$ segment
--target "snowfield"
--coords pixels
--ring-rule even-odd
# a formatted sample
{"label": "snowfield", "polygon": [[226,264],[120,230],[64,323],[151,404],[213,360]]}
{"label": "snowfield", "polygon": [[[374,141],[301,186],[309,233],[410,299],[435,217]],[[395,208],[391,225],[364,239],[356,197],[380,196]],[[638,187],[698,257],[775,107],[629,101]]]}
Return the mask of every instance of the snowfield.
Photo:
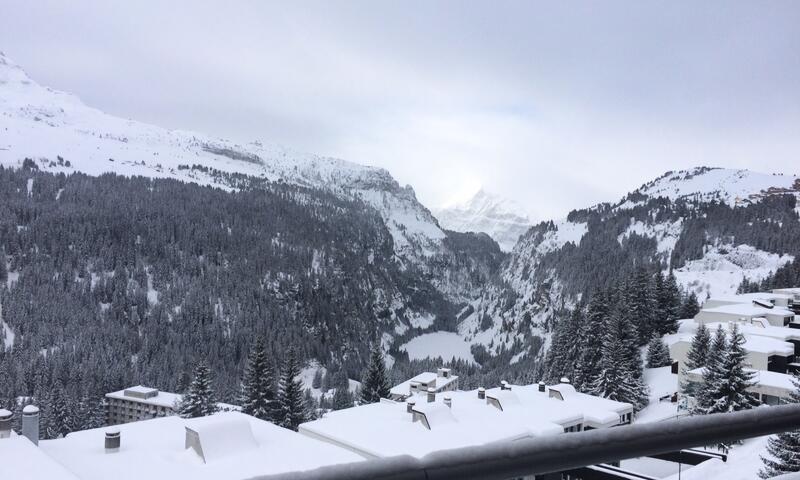
{"label": "snowfield", "polygon": [[470,348],[470,343],[466,342],[458,333],[440,331],[432,333],[424,334],[411,340],[399,348],[405,350],[408,354],[410,360],[421,360],[427,358],[434,358],[441,357],[446,361],[455,358],[469,362],[476,363]]}
{"label": "snowfield", "polygon": [[762,280],[778,268],[794,260],[794,256],[768,253],[747,245],[725,246],[714,247],[708,250],[702,259],[690,261],[685,266],[674,270],[675,277],[681,287],[696,292],[701,302],[705,299],[707,295],[716,296],[734,294],[744,278],[757,281]]}

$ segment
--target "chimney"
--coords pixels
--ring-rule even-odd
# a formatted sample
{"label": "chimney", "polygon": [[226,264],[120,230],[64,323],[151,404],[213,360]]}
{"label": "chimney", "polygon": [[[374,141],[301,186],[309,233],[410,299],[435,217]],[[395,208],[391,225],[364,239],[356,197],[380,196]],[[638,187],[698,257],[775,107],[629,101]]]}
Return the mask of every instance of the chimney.
{"label": "chimney", "polygon": [[546,390],[546,385],[544,381],[540,381],[538,384],[538,391],[541,392],[545,392]]}
{"label": "chimney", "polygon": [[452,408],[452,399],[450,395],[445,395],[444,398],[444,403],[448,408]]}
{"label": "chimney", "polygon": [[412,413],[415,405],[415,401],[413,400],[408,400],[406,405],[406,409],[407,413]]}
{"label": "chimney", "polygon": [[105,430],[105,436],[104,445],[106,453],[114,453],[119,451],[121,444],[121,436],[120,431],[118,427],[110,427]]}
{"label": "chimney", "polygon": [[0,439],[9,438],[12,430],[13,413],[6,409],[0,409]]}
{"label": "chimney", "polygon": [[430,386],[427,390],[427,402],[430,403],[434,402],[436,396],[435,389],[431,387]]}
{"label": "chimney", "polygon": [[560,383],[565,384],[570,384],[570,381],[568,377],[563,377],[560,379]]}
{"label": "chimney", "polygon": [[480,387],[479,389],[478,387],[478,399],[483,400],[486,398],[485,388],[484,387]]}
{"label": "chimney", "polygon": [[502,382],[501,380],[501,390],[511,390],[511,388],[507,381],[503,380]]}
{"label": "chimney", "polygon": [[443,378],[448,378],[450,377],[451,369],[442,367],[437,369],[437,376]]}
{"label": "chimney", "polygon": [[22,431],[23,435],[36,445],[38,445],[39,439],[39,408],[33,405],[28,405],[23,408],[22,415]]}

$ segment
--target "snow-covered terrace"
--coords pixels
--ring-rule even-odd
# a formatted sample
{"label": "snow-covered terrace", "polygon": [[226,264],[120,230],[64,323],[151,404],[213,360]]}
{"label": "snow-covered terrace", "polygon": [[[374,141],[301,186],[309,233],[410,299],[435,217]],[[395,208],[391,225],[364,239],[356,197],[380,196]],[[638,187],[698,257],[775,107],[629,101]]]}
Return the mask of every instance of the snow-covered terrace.
{"label": "snow-covered terrace", "polygon": [[[104,447],[105,429],[97,429],[74,432],[61,439],[40,441],[40,448],[44,458],[51,457],[82,480],[173,480],[178,479],[209,480],[243,480],[258,476],[308,470],[323,466],[358,461],[362,458],[346,450],[334,447],[264,421],[236,412],[227,412],[196,420],[187,420],[174,416],[130,423],[118,426],[121,436],[121,447],[118,452],[106,453]],[[195,450],[186,448],[186,426],[200,432],[205,461]],[[40,477],[49,480],[63,477]],[[12,476],[11,478],[32,478],[25,476]],[[225,428],[229,422],[232,428]]]}

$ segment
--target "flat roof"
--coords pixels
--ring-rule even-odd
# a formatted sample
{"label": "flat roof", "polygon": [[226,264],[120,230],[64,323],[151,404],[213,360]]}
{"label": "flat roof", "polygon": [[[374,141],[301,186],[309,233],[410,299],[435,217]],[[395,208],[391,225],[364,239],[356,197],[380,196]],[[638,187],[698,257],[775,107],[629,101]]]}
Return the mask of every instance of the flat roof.
{"label": "flat roof", "polygon": [[752,302],[754,300],[763,300],[782,299],[791,300],[793,297],[787,294],[768,292],[757,292],[753,293],[721,295],[712,297],[708,300],[739,302],[744,303]]}
{"label": "flat roof", "polygon": [[[201,480],[245,480],[256,476],[277,474],[314,469],[323,466],[363,460],[358,455],[238,412],[224,412],[199,420],[188,420],[175,416],[166,417],[120,425],[121,445],[119,452],[106,454],[104,448],[105,428],[74,432],[61,439],[40,441],[40,449],[84,480],[172,480],[186,478]],[[236,429],[219,428],[217,424],[228,420],[238,423],[245,421],[249,423],[254,442],[231,442],[242,447],[234,449],[217,448],[218,454],[206,464],[193,450],[185,448],[185,426],[192,426],[201,428],[214,424],[209,433],[235,434]],[[217,444],[234,439],[214,438]]]}
{"label": "flat roof", "polygon": [[[762,328],[752,325],[736,323],[745,339],[743,346],[744,350],[748,352],[752,352],[763,353],[769,355],[781,355],[786,356],[793,355],[795,350],[794,345],[784,340],[783,335],[787,334],[786,330],[794,330],[784,327],[770,327]],[[722,326],[729,332],[733,324],[729,322],[714,322],[706,325],[711,333],[712,337],[718,326]],[[676,344],[680,342],[691,343],[695,335],[691,335],[682,335]],[[799,334],[800,330],[796,330]]]}
{"label": "flat roof", "polygon": [[782,316],[793,316],[794,313],[786,309],[778,307],[770,308],[759,307],[751,304],[746,304],[734,304],[705,309],[702,309],[701,312],[730,314],[734,315],[751,316],[779,315]]}
{"label": "flat roof", "polygon": [[182,400],[182,395],[174,393],[159,391],[158,395],[148,398],[142,398],[125,395],[125,390],[129,391],[133,390],[142,393],[154,390],[147,387],[137,386],[105,394],[105,397],[109,398],[135,402],[145,404],[171,408],[177,405]]}
{"label": "flat roof", "polygon": [[[792,380],[793,376],[776,372],[750,369],[745,367],[745,371],[754,373],[752,380],[758,385],[787,390],[790,392],[794,391],[796,388]],[[691,370],[687,373],[694,375],[702,376],[705,367],[695,369]]]}

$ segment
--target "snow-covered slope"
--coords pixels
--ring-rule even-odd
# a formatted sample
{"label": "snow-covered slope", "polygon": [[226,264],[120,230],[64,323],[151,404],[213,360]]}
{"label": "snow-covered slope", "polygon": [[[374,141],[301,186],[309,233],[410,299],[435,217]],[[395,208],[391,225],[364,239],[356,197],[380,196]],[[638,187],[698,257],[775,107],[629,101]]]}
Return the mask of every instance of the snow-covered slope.
{"label": "snow-covered slope", "polygon": [[623,280],[637,265],[659,262],[666,272],[672,266],[679,284],[686,290],[695,291],[702,300],[707,294],[718,295],[735,291],[744,278],[754,281],[760,280],[794,258],[797,247],[800,207],[783,198],[771,198],[769,205],[763,205],[768,197],[788,194],[800,198],[800,179],[792,175],[776,175],[740,170],[700,167],[691,170],[668,173],[642,186],[615,203],[606,203],[571,212],[566,219],[542,222],[532,227],[521,237],[506,261],[500,274],[503,284],[487,288],[481,300],[472,303],[471,313],[461,321],[459,332],[470,341],[485,345],[494,353],[521,341],[528,335],[543,336],[546,347],[549,323],[560,308],[572,306],[582,294]]}
{"label": "snow-covered slope", "polygon": [[0,165],[20,166],[25,158],[31,158],[44,170],[63,172],[78,171],[93,175],[109,172],[125,175],[165,177],[228,188],[219,178],[201,169],[190,167],[195,165],[224,172],[237,173],[360,196],[380,212],[394,238],[396,251],[399,256],[415,262],[437,251],[445,235],[430,212],[418,202],[412,189],[400,186],[386,170],[352,163],[338,159],[293,151],[283,147],[258,141],[241,144],[192,132],[172,130],[112,116],[84,104],[74,95],[53,90],[36,83],[12,60],[0,53]]}
{"label": "snow-covered slope", "polygon": [[665,197],[674,200],[681,198],[702,201],[718,200],[732,206],[748,202],[758,201],[766,195],[784,192],[800,192],[800,180],[796,175],[768,174],[739,169],[731,169],[700,167],[694,169],[668,173],[640,187],[636,192],[652,198],[659,197]]}
{"label": "snow-covered slope", "polygon": [[487,233],[498,243],[502,250],[507,252],[512,250],[520,236],[528,230],[532,224],[523,207],[508,199],[488,193],[481,189],[472,198],[465,202],[446,206],[433,211],[443,227],[450,230],[461,232],[480,232]]}

